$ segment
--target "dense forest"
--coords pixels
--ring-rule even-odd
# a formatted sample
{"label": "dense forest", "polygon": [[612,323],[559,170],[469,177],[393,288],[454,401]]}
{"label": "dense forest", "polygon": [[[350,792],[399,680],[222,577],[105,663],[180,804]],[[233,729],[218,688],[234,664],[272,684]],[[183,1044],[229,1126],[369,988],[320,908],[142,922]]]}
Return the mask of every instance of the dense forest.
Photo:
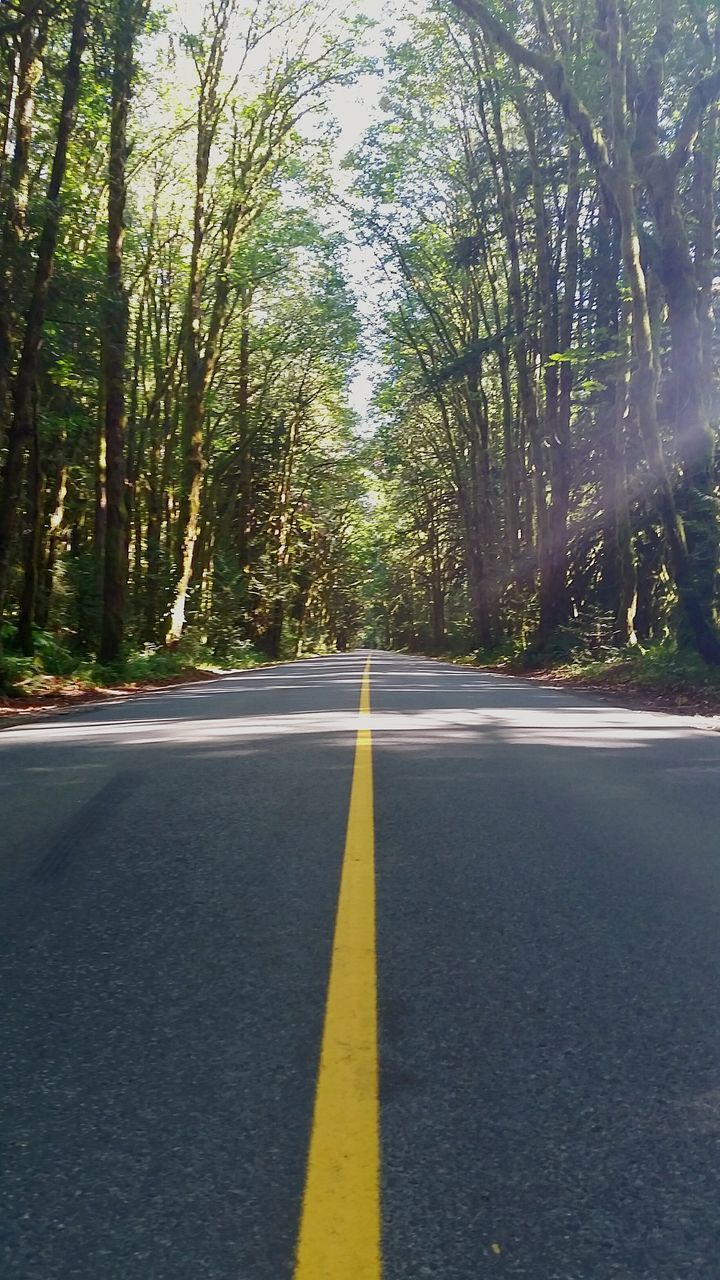
{"label": "dense forest", "polygon": [[[249,653],[273,658],[368,643],[431,652],[602,654],[673,643],[719,665],[717,432],[720,17],[704,0],[489,0],[416,0],[382,34],[382,56],[368,57],[385,17],[379,5],[357,3],[343,13],[293,0],[211,0],[174,10],[147,0],[5,0],[0,15],[0,619],[3,669],[90,659],[118,665],[132,652],[207,653],[230,663]],[[339,169],[335,106],[353,86],[368,86],[366,133]],[[352,404],[359,359],[375,380],[368,427]]]}

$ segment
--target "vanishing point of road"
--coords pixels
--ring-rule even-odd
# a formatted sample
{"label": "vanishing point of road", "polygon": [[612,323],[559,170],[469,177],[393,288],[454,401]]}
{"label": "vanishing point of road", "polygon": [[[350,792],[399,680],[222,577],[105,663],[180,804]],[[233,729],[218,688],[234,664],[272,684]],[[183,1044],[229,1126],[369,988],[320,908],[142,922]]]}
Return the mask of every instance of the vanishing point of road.
{"label": "vanishing point of road", "polygon": [[482,1280],[720,1280],[720,737],[679,716],[631,711],[527,682],[405,656],[360,652],[254,670],[12,727],[0,734],[0,935],[2,1043],[0,1273],[5,1280]]}

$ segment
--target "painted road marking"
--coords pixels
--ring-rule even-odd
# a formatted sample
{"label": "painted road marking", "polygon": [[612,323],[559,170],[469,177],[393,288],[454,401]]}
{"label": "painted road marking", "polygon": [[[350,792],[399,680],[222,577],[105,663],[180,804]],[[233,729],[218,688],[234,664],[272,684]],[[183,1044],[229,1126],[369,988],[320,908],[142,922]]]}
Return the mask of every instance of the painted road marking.
{"label": "painted road marking", "polygon": [[363,674],[349,816],[335,930],[322,1045],[294,1280],[380,1280],[382,1272],[380,1231],[378,1062],[377,1021],[373,781],[370,722],[370,657]]}

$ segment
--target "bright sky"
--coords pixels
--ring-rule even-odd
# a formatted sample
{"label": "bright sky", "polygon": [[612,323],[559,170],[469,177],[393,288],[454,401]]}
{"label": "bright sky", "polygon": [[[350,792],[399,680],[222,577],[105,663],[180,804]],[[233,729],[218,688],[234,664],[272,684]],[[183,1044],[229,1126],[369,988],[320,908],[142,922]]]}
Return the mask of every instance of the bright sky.
{"label": "bright sky", "polygon": [[[335,178],[340,194],[346,194],[353,177],[341,168],[343,157],[359,144],[365,131],[376,112],[382,91],[382,75],[365,75],[354,85],[333,90],[328,99],[328,109],[340,126],[335,148]],[[402,10],[407,11],[408,5],[400,0],[350,0],[349,4],[337,9],[329,15],[329,21],[337,21],[339,15],[356,13],[367,17],[375,24],[368,32],[364,45],[358,51],[381,62],[388,37],[388,28],[400,34],[403,26]],[[367,284],[373,269],[372,253],[352,241],[346,265],[353,289],[357,297],[365,331],[368,336],[372,329],[372,306]],[[368,430],[367,415],[375,369],[371,357],[361,359],[351,390],[351,405],[361,419],[361,429]],[[169,21],[170,28],[178,31],[199,29],[205,0],[171,0],[170,9],[177,16]],[[267,57],[267,46],[263,45],[262,52]],[[342,228],[348,235],[349,227],[343,224]]]}
{"label": "bright sky", "polygon": [[[356,85],[336,89],[328,105],[341,126],[337,144],[336,182],[341,191],[347,191],[353,176],[340,168],[344,156],[357,147],[377,111],[383,87],[382,74],[363,76]],[[408,8],[397,0],[355,0],[358,11],[371,18],[376,25],[369,34],[366,53],[381,62],[388,39],[388,30],[401,35],[403,23],[400,11]],[[368,337],[373,329],[373,306],[368,291],[368,282],[372,277],[374,262],[371,252],[354,241],[351,236],[351,245],[347,265],[352,285],[357,298],[365,332]],[[351,388],[351,405],[361,420],[361,432],[369,430],[368,411],[377,367],[369,353],[359,363]]]}

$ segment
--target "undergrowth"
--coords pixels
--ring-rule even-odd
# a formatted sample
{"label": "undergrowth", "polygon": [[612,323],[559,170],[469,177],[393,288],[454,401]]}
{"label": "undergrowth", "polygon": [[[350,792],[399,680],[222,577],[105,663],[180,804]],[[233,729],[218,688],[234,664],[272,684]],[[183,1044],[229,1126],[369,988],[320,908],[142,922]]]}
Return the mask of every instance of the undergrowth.
{"label": "undergrowth", "polygon": [[605,683],[620,686],[641,686],[670,691],[707,689],[720,691],[720,669],[707,664],[698,656],[666,643],[644,650],[636,648],[624,653],[619,653],[603,661],[578,661],[562,666],[560,670],[587,680],[600,679]]}
{"label": "undergrowth", "polygon": [[720,668],[709,666],[698,656],[668,641],[646,648],[636,646],[625,649],[608,647],[602,658],[594,656],[582,648],[568,654],[560,644],[555,651],[546,649],[542,653],[509,645],[493,652],[448,656],[449,660],[466,665],[477,665],[518,674],[536,672],[610,686],[645,689],[671,693],[707,691],[720,693]]}
{"label": "undergrowth", "polygon": [[197,671],[218,672],[256,666],[268,660],[244,641],[225,649],[221,657],[211,651],[200,634],[190,632],[175,649],[147,645],[140,649],[129,649],[121,662],[106,667],[90,656],[80,655],[47,632],[36,631],[34,638],[35,654],[29,658],[16,650],[14,629],[5,626],[2,632],[2,649],[0,653],[0,696],[29,699],[57,694],[68,695],[120,685],[151,684],[155,680],[165,680]]}

